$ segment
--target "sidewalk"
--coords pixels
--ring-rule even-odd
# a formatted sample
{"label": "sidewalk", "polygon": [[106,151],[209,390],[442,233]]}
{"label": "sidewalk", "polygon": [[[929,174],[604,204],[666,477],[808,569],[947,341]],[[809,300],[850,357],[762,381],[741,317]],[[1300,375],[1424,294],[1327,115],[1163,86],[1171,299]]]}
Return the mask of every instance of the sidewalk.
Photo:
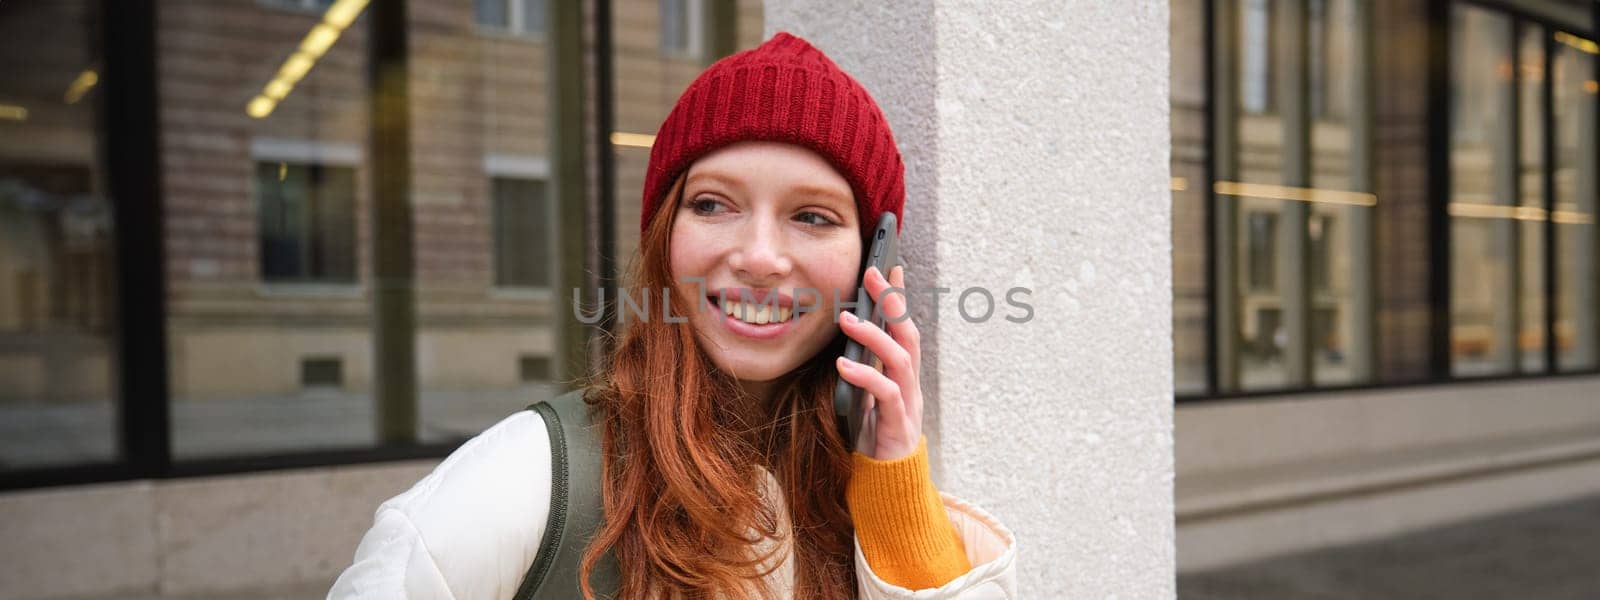
{"label": "sidewalk", "polygon": [[1218,570],[1181,575],[1178,580],[1179,597],[1185,600],[1465,599],[1572,600],[1600,598],[1600,495],[1571,502],[1411,534],[1375,542],[1327,549]]}

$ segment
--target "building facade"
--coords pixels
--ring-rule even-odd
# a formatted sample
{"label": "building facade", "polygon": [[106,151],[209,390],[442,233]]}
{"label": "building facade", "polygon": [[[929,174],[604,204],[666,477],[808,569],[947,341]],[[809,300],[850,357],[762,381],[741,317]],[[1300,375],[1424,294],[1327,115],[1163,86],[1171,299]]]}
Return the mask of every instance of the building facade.
{"label": "building facade", "polygon": [[1200,570],[1316,547],[1356,542],[1600,492],[1597,354],[1600,272],[1596,270],[1597,133],[1597,9],[1593,2],[1287,0],[1215,0],[1171,2],[1176,487],[1179,569]]}

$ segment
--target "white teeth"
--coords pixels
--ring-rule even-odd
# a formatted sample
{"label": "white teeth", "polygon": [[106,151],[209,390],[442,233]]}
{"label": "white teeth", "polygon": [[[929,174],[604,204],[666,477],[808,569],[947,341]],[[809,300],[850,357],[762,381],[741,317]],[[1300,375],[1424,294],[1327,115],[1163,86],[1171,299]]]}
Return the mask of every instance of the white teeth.
{"label": "white teeth", "polygon": [[722,302],[721,308],[726,315],[747,322],[755,324],[764,324],[784,322],[790,320],[794,313],[789,307],[775,307],[770,304],[754,304],[730,300],[726,300]]}

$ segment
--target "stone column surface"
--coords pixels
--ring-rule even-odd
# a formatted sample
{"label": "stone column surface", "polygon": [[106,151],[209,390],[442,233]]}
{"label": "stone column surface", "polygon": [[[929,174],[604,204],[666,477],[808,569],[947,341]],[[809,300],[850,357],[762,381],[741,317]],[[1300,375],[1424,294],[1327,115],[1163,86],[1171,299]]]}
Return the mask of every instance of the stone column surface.
{"label": "stone column surface", "polygon": [[[913,294],[914,313],[923,335],[923,389],[927,396],[926,427],[940,489],[987,508],[1019,537],[1019,573],[1024,598],[1169,598],[1175,596],[1174,574],[1168,8],[1166,2],[879,0],[767,0],[766,37],[782,29],[810,40],[864,84],[883,107],[906,163],[908,197],[901,245],[910,288],[950,287],[933,303],[930,293]],[[1010,298],[1031,306],[1031,314],[1007,300],[1014,286],[1032,290]],[[988,289],[996,306],[987,319],[984,295],[968,288]]]}

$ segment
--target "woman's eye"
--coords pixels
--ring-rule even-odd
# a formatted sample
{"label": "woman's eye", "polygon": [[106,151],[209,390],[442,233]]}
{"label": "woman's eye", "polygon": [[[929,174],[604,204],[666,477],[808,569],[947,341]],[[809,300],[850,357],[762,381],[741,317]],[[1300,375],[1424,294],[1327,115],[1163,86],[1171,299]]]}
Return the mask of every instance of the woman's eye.
{"label": "woman's eye", "polygon": [[[823,226],[832,224],[832,221],[819,213],[808,211],[797,216],[796,218],[806,222],[811,225]],[[807,222],[808,217],[815,219]]]}
{"label": "woman's eye", "polygon": [[709,214],[717,209],[720,205],[718,201],[707,198],[701,198],[690,201],[689,206],[693,210],[698,214]]}

